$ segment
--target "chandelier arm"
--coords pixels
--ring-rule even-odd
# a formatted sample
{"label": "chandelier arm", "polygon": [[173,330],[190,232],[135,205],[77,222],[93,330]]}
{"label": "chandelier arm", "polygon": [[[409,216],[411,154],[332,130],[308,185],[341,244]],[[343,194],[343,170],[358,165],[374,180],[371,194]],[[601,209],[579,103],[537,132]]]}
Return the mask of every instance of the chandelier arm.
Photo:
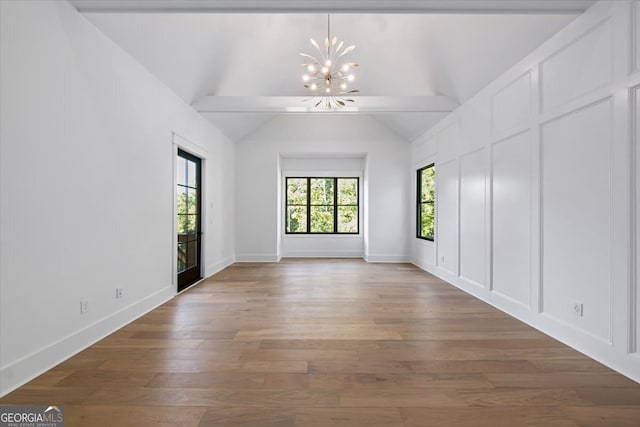
{"label": "chandelier arm", "polygon": [[299,54],[302,56],[311,59],[317,63],[320,64],[320,61],[316,58],[314,56],[302,53]]}

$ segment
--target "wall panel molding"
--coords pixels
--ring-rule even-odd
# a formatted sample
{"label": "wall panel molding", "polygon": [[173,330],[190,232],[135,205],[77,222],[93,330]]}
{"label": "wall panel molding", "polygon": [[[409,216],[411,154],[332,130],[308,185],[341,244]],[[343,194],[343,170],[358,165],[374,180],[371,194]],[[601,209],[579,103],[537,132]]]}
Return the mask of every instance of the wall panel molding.
{"label": "wall panel molding", "polygon": [[542,111],[550,111],[592,91],[610,84],[613,79],[613,40],[610,17],[607,17],[592,28],[541,62],[540,76],[541,82],[541,103]]}
{"label": "wall panel molding", "polygon": [[485,148],[483,148],[470,152],[460,157],[460,216],[459,220],[460,226],[459,269],[461,277],[481,287],[485,286],[486,255],[485,250],[486,231],[485,222],[486,186],[485,178],[487,171]]}
{"label": "wall panel molding", "polygon": [[[628,348],[630,353],[640,354],[640,271],[640,175],[639,171],[640,165],[640,151],[638,144],[640,137],[640,84],[630,89],[630,118],[629,125],[631,160],[631,166],[630,170],[631,174],[631,235],[634,236],[631,247],[631,260],[635,260],[632,264],[630,274],[629,305],[629,341]],[[635,2],[635,7],[638,8],[638,2]]]}
{"label": "wall panel molding", "polygon": [[526,131],[499,141],[491,145],[491,185],[492,215],[492,269],[491,291],[501,294],[528,307],[531,306],[531,213],[531,160],[530,155],[531,131]]}
{"label": "wall panel molding", "polygon": [[532,101],[531,96],[532,92],[531,69],[495,93],[491,98],[491,131],[492,135],[503,133],[514,129],[520,126],[528,124],[532,111]]}
{"label": "wall panel molding", "polygon": [[640,23],[640,1],[636,0],[631,5],[631,14],[630,48],[631,46],[630,53],[631,62],[630,74],[640,71],[640,31],[639,27]]}
{"label": "wall panel molding", "polygon": [[436,195],[437,199],[436,208],[436,232],[437,254],[436,264],[455,276],[459,276],[459,187],[460,179],[459,162],[457,158],[456,159],[444,162],[438,163],[436,167]]}
{"label": "wall panel molding", "polygon": [[438,155],[440,159],[445,161],[457,158],[460,146],[460,131],[458,123],[455,122],[441,130],[437,136]]}
{"label": "wall panel molding", "polygon": [[[461,276],[440,263],[426,263],[427,251],[414,249],[413,257],[415,264],[626,375],[640,382],[640,279],[636,271],[640,262],[640,188],[638,143],[640,122],[637,105],[640,101],[640,1],[602,0],[491,83],[429,131],[424,137],[438,137],[441,132],[456,123],[460,123],[460,141],[457,153],[435,153],[436,162],[458,162],[459,180],[464,181],[467,155],[484,146],[487,169],[485,209],[485,288],[466,279],[463,250],[471,238],[464,226],[464,183],[453,186],[459,206],[457,243],[437,240],[438,250],[458,244]],[[583,303],[583,316],[574,315],[573,301]],[[527,120],[522,109],[527,103],[527,78],[530,114]],[[522,264],[507,258],[512,255],[522,255]],[[519,189],[515,196],[508,194],[509,185]],[[524,233],[525,238],[513,238],[518,229]],[[522,277],[527,279],[525,284],[517,284]],[[519,112],[507,110],[513,104]],[[519,223],[509,223],[512,218],[520,219]]]}
{"label": "wall panel molding", "polygon": [[[544,124],[542,131],[542,244],[543,250],[542,265],[543,311],[576,327],[607,340],[611,340],[612,311],[610,305],[612,298],[612,197],[611,165],[612,157],[612,102],[607,99],[582,108]],[[583,316],[576,316],[571,308],[573,303],[583,304]]]}

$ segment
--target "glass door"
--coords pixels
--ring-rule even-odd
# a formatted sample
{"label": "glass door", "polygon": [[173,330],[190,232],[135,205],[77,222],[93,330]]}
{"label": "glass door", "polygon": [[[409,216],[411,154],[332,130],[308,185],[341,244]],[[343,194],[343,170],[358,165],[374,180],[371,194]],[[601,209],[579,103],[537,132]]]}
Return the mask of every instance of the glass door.
{"label": "glass door", "polygon": [[177,275],[178,291],[181,291],[202,278],[200,265],[201,253],[201,159],[179,149],[177,160]]}

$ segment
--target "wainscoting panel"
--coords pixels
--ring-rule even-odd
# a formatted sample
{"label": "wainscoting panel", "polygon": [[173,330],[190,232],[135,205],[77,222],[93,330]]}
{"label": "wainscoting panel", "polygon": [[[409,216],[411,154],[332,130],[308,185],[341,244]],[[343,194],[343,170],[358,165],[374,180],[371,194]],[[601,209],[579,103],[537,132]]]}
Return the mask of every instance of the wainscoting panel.
{"label": "wainscoting panel", "polygon": [[[636,86],[632,91],[633,112],[632,121],[632,153],[635,153],[635,235],[634,245],[636,259],[635,270],[635,279],[634,288],[632,294],[635,299],[635,306],[632,304],[635,309],[631,316],[632,322],[635,318],[635,324],[631,326],[634,329],[635,339],[630,348],[640,356],[640,243],[640,147],[640,86]],[[638,11],[638,2],[635,3],[636,9]]]}
{"label": "wainscoting panel", "polygon": [[546,60],[541,64],[542,90],[542,104],[544,111],[549,111],[593,90],[612,82],[613,74],[611,23],[610,18],[606,20]]}
{"label": "wainscoting panel", "polygon": [[493,232],[492,249],[492,290],[508,297],[526,306],[530,306],[531,300],[531,162],[530,154],[531,133],[527,131],[498,142],[492,146],[492,228]]}
{"label": "wainscoting panel", "polygon": [[460,108],[460,153],[462,154],[474,151],[485,146],[491,132],[491,112],[490,103],[488,99],[483,98],[478,100],[472,99]]}
{"label": "wainscoting panel", "polygon": [[[611,192],[610,173],[611,151],[611,103],[607,99],[551,121],[542,127],[542,202],[543,266],[542,271],[544,312],[605,340],[611,340],[611,269],[610,265],[611,247]],[[573,303],[582,304],[582,315],[574,313]]]}
{"label": "wainscoting panel", "polygon": [[434,156],[437,152],[438,147],[435,140],[435,137],[425,139],[421,140],[420,143],[416,144],[413,148],[413,159],[419,159],[420,162],[430,157]]}
{"label": "wainscoting panel", "polygon": [[438,135],[438,153],[441,161],[445,161],[453,159],[458,155],[460,139],[460,133],[458,124],[454,123],[442,130]]}
{"label": "wainscoting panel", "polygon": [[458,197],[459,175],[458,161],[455,160],[444,163],[436,164],[437,205],[436,203],[437,215],[437,230],[436,235],[437,245],[437,265],[451,274],[458,276]]}
{"label": "wainscoting panel", "polygon": [[640,9],[640,1],[633,1],[632,10],[632,40],[633,62],[633,66],[632,68],[634,72],[640,71]]}
{"label": "wainscoting panel", "polygon": [[492,98],[491,106],[492,130],[494,134],[510,130],[524,124],[529,120],[531,113],[531,73],[527,72],[516,80],[495,94]]}
{"label": "wainscoting panel", "polygon": [[461,157],[460,170],[460,275],[466,279],[480,286],[484,286],[485,278],[485,200],[486,196],[485,185],[486,170],[485,161],[485,150],[481,149]]}
{"label": "wainscoting panel", "polygon": [[[441,151],[434,154],[439,184],[436,205],[445,204],[438,208],[435,266],[424,261],[424,250],[418,254],[417,264],[469,293],[640,382],[640,158],[640,113],[640,0],[601,0],[452,112],[418,140],[438,139]],[[474,192],[470,177],[481,170],[474,153],[484,151],[486,198],[484,204],[485,249],[475,249],[481,227],[473,221],[483,205],[472,203]],[[471,247],[485,259],[483,286],[476,286],[473,277],[479,272],[468,258]],[[459,140],[454,137],[455,124],[460,125]],[[459,259],[459,270],[450,259]],[[460,172],[460,184],[454,177]],[[456,212],[456,199],[461,204]]]}

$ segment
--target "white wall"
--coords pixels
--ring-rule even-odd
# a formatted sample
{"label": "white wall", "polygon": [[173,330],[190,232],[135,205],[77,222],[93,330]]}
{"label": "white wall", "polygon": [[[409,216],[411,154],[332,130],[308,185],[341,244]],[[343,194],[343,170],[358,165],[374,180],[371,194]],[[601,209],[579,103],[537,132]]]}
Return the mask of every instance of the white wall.
{"label": "white wall", "polygon": [[489,178],[492,187],[491,202],[492,221],[490,226],[493,231],[490,252],[492,256],[491,269],[493,274],[490,283],[493,291],[506,297],[531,309],[531,276],[532,272],[531,261],[531,210],[531,131],[525,131],[494,143],[490,148],[491,154],[492,173]]}
{"label": "white wall", "polygon": [[[640,116],[629,108],[637,103],[640,84],[640,36],[638,3],[627,1],[599,2],[412,144],[412,172],[424,164],[436,161],[437,209],[436,243],[413,239],[412,252],[414,263],[640,382],[640,359],[635,342],[640,340],[637,264],[639,260],[637,224],[640,216],[637,142]],[[574,314],[573,303],[583,304],[582,316]]]}
{"label": "white wall", "polygon": [[[175,295],[174,270],[173,165],[175,152],[172,131],[182,136],[186,148],[205,156],[205,274],[210,274],[233,261],[234,245],[233,225],[234,145],[74,10],[66,1],[1,1],[0,66],[1,233],[0,276],[0,395],[5,393]],[[89,300],[89,313],[80,315],[80,300]],[[115,287],[125,288],[124,298],[115,300]]]}
{"label": "white wall", "polygon": [[[406,166],[409,162],[409,144],[368,116],[320,114],[279,116],[237,144],[236,157],[242,160],[237,169],[236,230],[236,259],[244,261],[275,261],[282,255],[363,256],[370,261],[401,261],[409,259],[408,235],[410,228],[407,208],[410,204],[409,180],[406,175]],[[286,170],[287,161],[280,162],[281,153],[286,157],[316,157],[307,170],[319,169],[317,157],[327,156],[333,159],[331,169],[341,169],[346,158],[366,157],[361,187],[363,194],[361,236],[284,236],[282,226],[278,232],[278,221],[283,221],[278,204],[279,169]],[[278,252],[278,239],[282,240],[282,253]],[[330,166],[325,162],[321,169],[329,170]]]}
{"label": "white wall", "polygon": [[[633,128],[632,137],[634,142],[632,146],[632,152],[635,151],[635,168],[631,169],[635,177],[635,214],[633,225],[635,229],[635,240],[632,249],[635,250],[635,265],[632,271],[632,278],[635,274],[635,287],[631,288],[630,296],[632,314],[631,319],[635,318],[635,342],[630,342],[630,349],[640,354],[640,149],[637,142],[640,141],[640,85],[636,85],[632,90],[633,109],[634,113],[631,117],[631,124]],[[636,6],[635,23],[640,22],[640,8]],[[636,49],[640,49],[640,42],[636,38]],[[633,308],[634,304],[633,298],[635,298],[635,312]],[[636,66],[636,70],[640,67]]]}
{"label": "white wall", "polygon": [[[635,286],[631,287],[629,294],[630,298],[630,318],[632,323],[630,337],[631,335],[630,351],[634,352],[640,362],[640,146],[640,26],[640,2],[634,1],[632,5],[632,15],[631,30],[635,37],[631,41],[632,48],[631,53],[631,80],[627,86],[632,86],[630,91],[632,111],[630,115],[631,139],[631,156],[629,156],[631,163],[631,175],[636,178],[632,182],[633,196],[635,200],[635,207],[632,203],[632,210],[635,214],[632,218],[632,229],[636,232],[632,236],[632,256],[635,251],[635,264],[631,270],[632,279]],[[633,323],[635,319],[635,341],[633,331]]]}
{"label": "white wall", "polygon": [[284,233],[286,194],[286,177],[359,177],[359,206],[364,206],[362,189],[364,185],[364,170],[366,166],[366,158],[364,154],[358,153],[301,153],[295,154],[281,153],[280,166],[281,183],[278,204],[281,213],[278,217],[277,223],[283,229],[277,230],[281,246],[280,257],[355,257],[360,258],[364,257],[364,230],[363,225],[364,209],[359,209],[359,234],[333,235],[304,235],[288,234]]}

